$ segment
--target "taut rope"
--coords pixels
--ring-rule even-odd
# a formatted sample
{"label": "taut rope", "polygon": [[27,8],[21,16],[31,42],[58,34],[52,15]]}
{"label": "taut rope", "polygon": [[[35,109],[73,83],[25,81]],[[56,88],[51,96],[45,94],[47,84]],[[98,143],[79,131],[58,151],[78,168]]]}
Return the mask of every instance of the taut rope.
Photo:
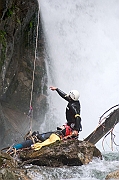
{"label": "taut rope", "polygon": [[36,40],[35,46],[35,50],[34,65],[32,79],[31,93],[30,104],[30,109],[28,115],[30,118],[30,132],[32,132],[32,117],[31,116],[33,115],[31,115],[33,112],[32,104],[33,96],[33,94],[34,83],[35,69],[36,65],[37,53],[38,42],[38,38],[39,24],[39,16],[40,10],[38,10],[38,14],[37,25]]}

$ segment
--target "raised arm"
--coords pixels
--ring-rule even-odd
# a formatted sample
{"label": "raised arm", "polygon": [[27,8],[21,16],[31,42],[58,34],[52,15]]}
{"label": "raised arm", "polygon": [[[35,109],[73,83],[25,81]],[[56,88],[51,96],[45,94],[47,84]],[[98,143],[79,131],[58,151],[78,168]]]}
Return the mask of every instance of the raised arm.
{"label": "raised arm", "polygon": [[70,99],[69,95],[68,95],[62,91],[58,88],[53,86],[52,86],[49,88],[53,91],[56,90],[59,95],[64,99],[69,102],[70,100]]}

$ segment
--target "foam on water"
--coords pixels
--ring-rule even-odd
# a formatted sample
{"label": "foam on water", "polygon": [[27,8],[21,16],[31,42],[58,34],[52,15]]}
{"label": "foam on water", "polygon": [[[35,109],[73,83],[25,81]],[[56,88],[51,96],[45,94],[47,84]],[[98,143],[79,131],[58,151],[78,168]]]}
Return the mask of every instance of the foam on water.
{"label": "foam on water", "polygon": [[86,165],[81,166],[65,167],[67,166],[60,168],[42,167],[37,167],[33,166],[29,171],[28,167],[29,168],[28,166],[27,169],[28,174],[32,179],[37,180],[41,179],[44,180],[82,180],[105,180],[106,175],[111,172],[118,169],[119,167],[119,153],[105,153],[107,154],[103,154],[103,160],[95,159],[93,161]]}

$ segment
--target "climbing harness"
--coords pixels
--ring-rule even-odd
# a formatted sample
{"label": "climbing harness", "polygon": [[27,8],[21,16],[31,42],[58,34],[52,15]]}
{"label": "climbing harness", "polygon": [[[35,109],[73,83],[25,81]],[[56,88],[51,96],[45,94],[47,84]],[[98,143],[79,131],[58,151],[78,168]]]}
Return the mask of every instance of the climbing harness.
{"label": "climbing harness", "polygon": [[72,134],[72,130],[71,127],[66,124],[64,126],[66,131],[65,134],[65,136],[71,135]]}

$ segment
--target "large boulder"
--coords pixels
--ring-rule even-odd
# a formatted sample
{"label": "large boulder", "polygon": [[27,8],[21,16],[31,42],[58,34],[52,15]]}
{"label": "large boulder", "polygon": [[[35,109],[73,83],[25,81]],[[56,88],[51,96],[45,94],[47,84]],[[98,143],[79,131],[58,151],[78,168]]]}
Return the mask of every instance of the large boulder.
{"label": "large boulder", "polygon": [[[94,145],[90,143],[85,141],[73,140],[66,140],[62,141],[58,141],[54,143],[47,146],[42,147],[41,149],[36,151],[31,149],[27,149],[18,150],[14,155],[11,151],[10,155],[6,153],[2,152],[0,152],[0,180],[9,179],[17,180],[21,179],[22,180],[30,179],[25,168],[24,169],[24,165],[28,165],[29,163],[34,165],[43,166],[56,167],[60,167],[65,165],[70,166],[80,166],[84,164],[87,164],[92,161],[92,159],[96,157],[101,159],[102,157],[101,153]],[[10,156],[12,155],[13,157]]]}
{"label": "large boulder", "polygon": [[66,141],[57,142],[47,146],[43,147],[39,150],[35,151],[34,150],[30,150],[22,151],[19,156],[23,163],[23,164],[32,163],[33,165],[44,166],[58,167],[66,165],[69,166],[79,166],[85,164],[89,164],[87,163],[91,162],[94,157],[101,158],[102,158],[101,152],[96,148],[96,146],[88,142],[76,140],[64,140]]}

